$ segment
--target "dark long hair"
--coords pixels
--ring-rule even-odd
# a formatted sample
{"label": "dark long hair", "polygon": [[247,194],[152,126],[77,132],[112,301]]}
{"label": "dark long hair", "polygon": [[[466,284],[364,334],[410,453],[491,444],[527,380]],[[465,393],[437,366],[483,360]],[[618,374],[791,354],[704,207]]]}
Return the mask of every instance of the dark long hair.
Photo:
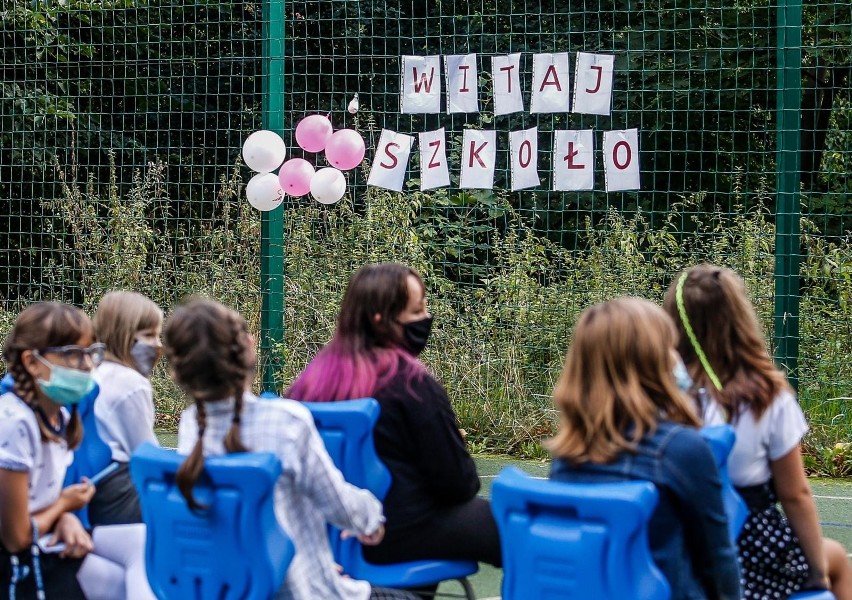
{"label": "dark long hair", "polygon": [[396,319],[408,303],[408,277],[414,277],[423,286],[422,280],[417,272],[406,266],[395,263],[365,265],[351,277],[342,302],[334,336],[330,343],[320,351],[285,393],[288,398],[305,401],[329,401],[346,400],[372,396],[403,369],[408,382],[425,372],[422,364],[405,349],[398,327],[393,326]]}
{"label": "dark long hair", "polygon": [[237,313],[214,301],[206,299],[193,299],[176,310],[167,322],[164,331],[165,350],[176,381],[196,404],[198,427],[198,438],[194,449],[181,466],[176,475],[178,487],[192,509],[204,508],[194,498],[192,491],[204,468],[203,438],[206,427],[206,402],[225,399],[233,397],[235,402],[231,426],[224,440],[224,447],[228,453],[247,451],[240,438],[240,424],[245,388],[255,368],[250,338],[245,320]]}
{"label": "dark long hair", "polygon": [[689,338],[677,301],[677,287],[682,274],[670,286],[664,299],[664,307],[676,324],[679,335],[678,349],[696,385],[704,388],[728,413],[730,419],[735,420],[743,407],[749,408],[758,419],[771,404],[778,393],[789,388],[784,375],[775,365],[768,352],[756,313],[748,298],[743,280],[732,270],[711,265],[699,265],[688,270],[682,285],[682,302],[686,317],[698,344],[721,385],[721,390],[716,388],[712,377],[702,365],[694,344]]}
{"label": "dark long hair", "polygon": [[[94,341],[94,330],[91,321],[83,311],[73,306],[56,302],[44,302],[31,305],[20,313],[5,343],[3,354],[7,367],[15,382],[15,392],[35,413],[42,439],[57,442],[61,440],[53,431],[38,408],[36,392],[38,384],[23,364],[22,353],[27,350],[41,350],[45,348],[77,344],[81,337],[87,336]],[[64,434],[64,439],[71,449],[78,447],[83,435],[83,426],[76,405],[71,409],[71,417]]]}

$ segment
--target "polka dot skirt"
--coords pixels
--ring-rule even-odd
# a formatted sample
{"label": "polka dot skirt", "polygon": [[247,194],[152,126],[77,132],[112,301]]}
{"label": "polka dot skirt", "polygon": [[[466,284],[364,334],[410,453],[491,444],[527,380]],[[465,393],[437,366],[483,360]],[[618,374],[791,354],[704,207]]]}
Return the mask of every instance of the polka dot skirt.
{"label": "polka dot skirt", "polygon": [[789,525],[787,518],[783,516],[776,506],[772,505],[764,510],[751,512],[737,540],[743,598],[758,600],[784,600],[803,586],[809,577],[809,567],[798,540]]}

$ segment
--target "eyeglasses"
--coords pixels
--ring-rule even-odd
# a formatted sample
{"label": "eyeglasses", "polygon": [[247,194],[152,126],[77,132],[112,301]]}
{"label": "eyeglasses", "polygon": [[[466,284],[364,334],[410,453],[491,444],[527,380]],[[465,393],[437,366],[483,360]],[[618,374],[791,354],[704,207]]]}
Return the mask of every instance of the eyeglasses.
{"label": "eyeglasses", "polygon": [[41,354],[51,353],[60,355],[65,366],[71,368],[82,370],[86,368],[86,358],[88,357],[93,367],[97,367],[103,362],[106,349],[106,346],[102,343],[96,343],[86,348],[75,345],[70,345],[59,347],[47,347],[37,351]]}

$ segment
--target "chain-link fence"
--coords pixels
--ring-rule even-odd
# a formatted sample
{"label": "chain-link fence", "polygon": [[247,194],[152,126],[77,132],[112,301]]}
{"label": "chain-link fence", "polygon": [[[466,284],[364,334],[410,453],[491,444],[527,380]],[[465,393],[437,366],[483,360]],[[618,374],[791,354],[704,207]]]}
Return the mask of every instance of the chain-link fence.
{"label": "chain-link fence", "polygon": [[[852,261],[845,216],[850,201],[852,18],[848,2],[682,0],[410,2],[270,0],[266,2],[70,1],[64,3],[3,2],[0,176],[6,277],[0,283],[7,323],[24,303],[41,298],[62,298],[91,308],[108,288],[129,287],[147,293],[167,308],[192,291],[213,294],[243,311],[263,334],[262,355],[269,367],[265,385],[288,383],[331,334],[337,305],[350,272],[367,261],[396,260],[410,263],[424,274],[437,322],[425,359],[445,383],[475,447],[534,453],[537,439],[553,430],[549,396],[577,314],[592,302],[626,293],[658,299],[678,269],[703,260],[729,265],[745,276],[779,360],[792,369],[812,421],[814,454],[837,452],[814,466],[845,474],[845,455],[833,446],[850,435],[845,397],[852,383],[849,293]],[[333,207],[294,197],[262,218],[242,200],[239,149],[247,133],[265,126],[281,133],[292,152],[320,166],[324,158],[299,150],[292,133],[302,116],[328,113],[335,128],[354,127],[368,140],[365,166],[347,173],[348,195]],[[535,54],[569,53],[572,89],[577,52],[614,56],[610,113],[530,113]],[[444,96],[439,114],[403,114],[400,109],[402,56],[477,55],[480,112],[447,114]],[[419,150],[414,148],[401,194],[365,185],[382,128],[413,136],[445,128],[451,184],[420,192]],[[553,192],[555,131],[593,130],[595,185],[591,191]],[[638,128],[641,191],[605,192],[603,132]],[[461,189],[458,181],[466,129],[496,131],[496,167],[492,189]],[[539,187],[511,193],[509,133],[537,126]],[[495,117],[492,60],[518,52],[523,111]],[[357,92],[361,110],[353,114],[346,109]]]}

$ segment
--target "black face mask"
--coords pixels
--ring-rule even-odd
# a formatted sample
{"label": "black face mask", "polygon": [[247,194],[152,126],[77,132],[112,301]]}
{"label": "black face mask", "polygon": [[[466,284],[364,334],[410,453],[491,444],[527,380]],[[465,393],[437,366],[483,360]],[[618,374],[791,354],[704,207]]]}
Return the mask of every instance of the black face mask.
{"label": "black face mask", "polygon": [[406,323],[400,323],[403,329],[404,345],[407,350],[416,357],[422,352],[426,345],[431,331],[432,324],[434,319],[430,316],[419,320]]}

